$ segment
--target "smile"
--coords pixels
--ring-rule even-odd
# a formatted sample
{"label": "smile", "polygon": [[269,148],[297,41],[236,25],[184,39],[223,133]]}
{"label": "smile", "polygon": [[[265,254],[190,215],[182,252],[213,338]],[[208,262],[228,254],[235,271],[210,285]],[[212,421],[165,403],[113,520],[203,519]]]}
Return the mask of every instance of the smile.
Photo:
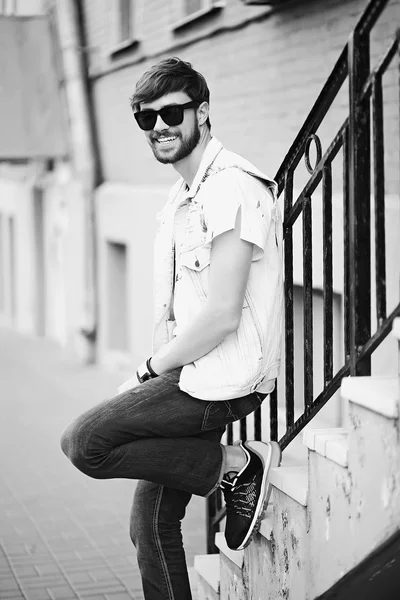
{"label": "smile", "polygon": [[159,138],[155,141],[161,145],[166,145],[170,143],[171,143],[177,139],[177,136],[172,136],[168,137],[165,137]]}

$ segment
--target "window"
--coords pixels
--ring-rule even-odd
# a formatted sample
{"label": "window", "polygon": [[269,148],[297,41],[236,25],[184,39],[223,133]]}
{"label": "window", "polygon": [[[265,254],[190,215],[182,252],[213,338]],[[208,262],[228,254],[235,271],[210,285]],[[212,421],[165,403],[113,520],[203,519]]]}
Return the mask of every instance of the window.
{"label": "window", "polygon": [[185,0],[184,3],[186,16],[191,15],[197,12],[203,8],[204,8],[203,4],[208,4],[202,1],[204,0]]}
{"label": "window", "polygon": [[139,42],[138,35],[138,29],[139,8],[144,0],[119,0],[115,3],[116,9],[114,14],[115,26],[115,32],[113,38],[113,45],[110,52],[110,56],[113,57],[118,55],[136,46]]}
{"label": "window", "polygon": [[133,20],[133,0],[119,0],[119,21],[118,25],[119,37],[118,42],[124,42],[133,38],[134,25]]}
{"label": "window", "polygon": [[16,0],[0,0],[0,14],[5,15],[12,16],[10,15],[15,15],[17,12]]}
{"label": "window", "polygon": [[107,344],[109,349],[114,350],[125,351],[129,350],[128,315],[128,294],[127,287],[128,283],[127,274],[127,248],[125,244],[109,241],[107,243]]}
{"label": "window", "polygon": [[178,19],[172,28],[175,30],[179,29],[192,22],[205,16],[220,10],[225,6],[225,0],[179,0],[179,6]]}
{"label": "window", "polygon": [[0,15],[11,16],[23,16],[40,15],[45,13],[45,0],[0,0]]}

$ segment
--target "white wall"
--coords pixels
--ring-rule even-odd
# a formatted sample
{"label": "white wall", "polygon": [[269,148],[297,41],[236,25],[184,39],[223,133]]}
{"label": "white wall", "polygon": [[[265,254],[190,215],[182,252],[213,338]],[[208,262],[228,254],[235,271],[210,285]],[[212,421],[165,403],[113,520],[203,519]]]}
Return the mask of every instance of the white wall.
{"label": "white wall", "polygon": [[[153,320],[153,246],[157,225],[156,215],[165,203],[168,189],[163,186],[134,186],[116,183],[107,183],[98,188],[96,197],[98,232],[98,274],[99,308],[98,356],[101,363],[113,368],[119,367],[134,368],[151,354],[151,344]],[[115,274],[106,271],[111,268],[120,268],[109,255],[109,242],[126,245],[126,285],[119,290],[110,290],[110,286],[115,282]],[[128,306],[126,348],[110,347],[110,329],[113,325],[113,319],[123,319],[123,314],[118,314],[110,303],[114,300],[119,305]],[[125,302],[119,303],[118,294],[126,294]],[[121,328],[121,321],[115,321],[116,327]]]}

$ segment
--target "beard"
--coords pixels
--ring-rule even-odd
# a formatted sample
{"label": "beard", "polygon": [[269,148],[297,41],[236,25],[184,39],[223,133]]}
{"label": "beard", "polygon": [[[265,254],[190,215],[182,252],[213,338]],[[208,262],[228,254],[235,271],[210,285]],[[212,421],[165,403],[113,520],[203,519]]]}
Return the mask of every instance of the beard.
{"label": "beard", "polygon": [[157,138],[151,139],[151,146],[154,156],[160,163],[167,164],[173,164],[182,160],[191,154],[198,144],[200,137],[200,129],[196,123],[190,133],[186,138],[182,138],[180,134],[173,134],[178,136],[176,141],[181,141],[177,148],[173,150],[171,149],[164,149],[158,145]]}

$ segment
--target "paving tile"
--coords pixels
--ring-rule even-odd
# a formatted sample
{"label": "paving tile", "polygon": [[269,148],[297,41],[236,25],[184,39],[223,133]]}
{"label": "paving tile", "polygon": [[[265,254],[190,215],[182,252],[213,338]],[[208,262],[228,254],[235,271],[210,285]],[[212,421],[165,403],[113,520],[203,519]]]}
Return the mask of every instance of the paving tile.
{"label": "paving tile", "polygon": [[51,600],[51,596],[49,594],[46,588],[34,589],[27,588],[23,588],[24,590],[24,595],[26,599],[27,600]]}
{"label": "paving tile", "polygon": [[11,592],[20,589],[18,584],[15,579],[14,576],[10,576],[1,580],[1,591],[4,592],[8,591]]}
{"label": "paving tile", "polygon": [[53,576],[45,577],[27,578],[19,580],[21,585],[28,588],[33,589],[37,589],[42,587],[57,586],[55,587],[61,586],[67,584],[67,580],[64,576],[60,574],[61,575],[57,577]]}
{"label": "paving tile", "polygon": [[47,590],[52,600],[68,600],[71,598],[77,598],[77,595],[71,587],[67,586],[61,587],[48,587]]}
{"label": "paving tile", "polygon": [[116,594],[106,594],[106,596],[107,600],[132,600],[132,596],[128,593],[118,593]]}
{"label": "paving tile", "polygon": [[127,591],[125,586],[121,585],[99,586],[91,586],[91,588],[86,590],[79,589],[78,591],[80,597],[85,598],[89,597],[94,594],[119,593]]}
{"label": "paving tile", "polygon": [[58,565],[54,563],[53,564],[48,562],[40,564],[35,561],[35,568],[40,577],[41,576],[52,574],[60,574],[60,569]]}
{"label": "paving tile", "polygon": [[70,573],[68,574],[68,578],[71,582],[73,584],[88,583],[93,581],[92,577],[86,571],[82,571],[84,572]]}
{"label": "paving tile", "polygon": [[6,591],[2,591],[0,586],[0,596],[1,600],[19,600],[19,598],[23,598],[24,597],[21,591],[22,590],[9,591],[11,590]]}
{"label": "paving tile", "polygon": [[[3,400],[0,427],[0,444],[6,448],[13,444],[15,452],[0,452],[0,600],[143,600],[135,550],[129,537],[129,514],[135,482],[126,480],[98,481],[85,477],[70,465],[59,448],[59,436],[72,419],[102,398],[112,394],[121,377],[117,374],[108,374],[95,367],[87,369],[68,357],[52,343],[2,330],[0,338],[0,395]],[[195,511],[188,508],[185,528],[190,531],[186,547],[189,566],[195,552],[204,553],[205,528],[198,525],[204,518],[204,505],[194,500]],[[24,595],[19,587],[16,575],[23,586]],[[25,377],[14,377],[23,371]]]}

